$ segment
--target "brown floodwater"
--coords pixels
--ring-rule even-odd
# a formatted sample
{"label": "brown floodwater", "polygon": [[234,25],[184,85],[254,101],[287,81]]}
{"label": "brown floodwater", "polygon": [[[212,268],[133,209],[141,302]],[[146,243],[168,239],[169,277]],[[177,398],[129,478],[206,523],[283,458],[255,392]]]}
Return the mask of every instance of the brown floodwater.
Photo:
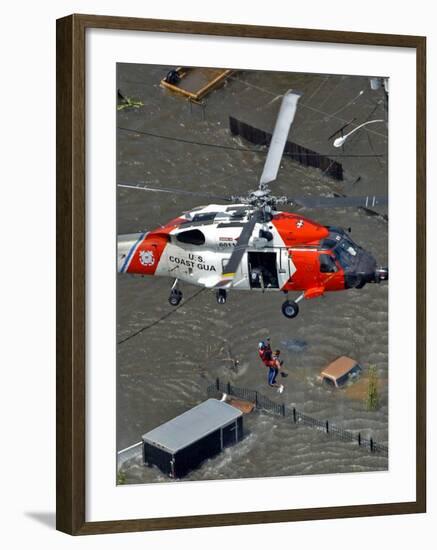
{"label": "brown floodwater", "polygon": [[[120,450],[140,440],[141,435],[206,399],[206,386],[217,378],[259,391],[272,399],[301,411],[387,445],[388,432],[388,284],[368,285],[363,289],[334,293],[302,303],[299,316],[292,321],[281,315],[282,293],[230,292],[226,305],[218,305],[213,292],[182,284],[185,305],[174,311],[167,301],[172,279],[140,277],[119,274],[117,284],[117,341],[141,331],[117,347],[117,446]],[[171,67],[118,64],[117,86],[123,94],[145,103],[142,107],[117,112],[118,127],[204,143],[249,147],[262,152],[238,151],[157,138],[119,129],[117,135],[117,179],[219,194],[243,195],[257,186],[266,155],[258,148],[230,135],[228,117],[233,116],[271,132],[283,92],[291,88],[303,92],[289,139],[325,155],[343,154],[344,181],[335,181],[284,156],[277,181],[272,186],[276,195],[301,196],[327,195],[334,191],[348,195],[387,194],[388,138],[386,124],[373,124],[350,137],[343,151],[333,148],[331,135],[346,122],[355,118],[355,124],[385,117],[384,91],[372,91],[367,77],[241,71],[207,97],[204,109],[162,89],[158,83]],[[245,417],[246,439],[207,462],[185,479],[194,480],[370,471],[388,469],[388,459],[363,450],[350,443],[338,441],[312,429],[293,425],[281,418],[258,412]],[[205,199],[187,196],[144,192],[119,188],[117,192],[118,234],[154,229],[182,212],[205,203]],[[374,255],[380,266],[388,265],[388,222],[355,208],[300,210],[304,215],[323,224],[352,228],[351,238]],[[340,355],[350,355],[363,365],[362,379],[344,390],[327,389],[317,378],[324,366]],[[280,396],[267,386],[266,373],[257,353],[258,339],[270,335],[273,347],[280,347],[289,376],[283,379],[286,391]],[[138,457],[122,465],[127,484],[169,481],[157,468],[145,468]],[[379,408],[368,412],[365,405],[367,370],[375,365],[379,380]],[[241,364],[237,372],[229,368],[228,345]]]}

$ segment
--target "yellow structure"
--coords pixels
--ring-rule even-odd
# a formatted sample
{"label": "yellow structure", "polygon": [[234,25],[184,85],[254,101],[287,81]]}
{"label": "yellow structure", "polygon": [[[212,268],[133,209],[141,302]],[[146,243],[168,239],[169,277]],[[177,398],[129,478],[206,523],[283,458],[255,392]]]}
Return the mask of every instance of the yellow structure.
{"label": "yellow structure", "polygon": [[194,102],[199,101],[214,89],[223,83],[234,71],[229,69],[190,67],[179,67],[168,74],[165,78],[161,80],[161,86],[171,91],[179,94]]}

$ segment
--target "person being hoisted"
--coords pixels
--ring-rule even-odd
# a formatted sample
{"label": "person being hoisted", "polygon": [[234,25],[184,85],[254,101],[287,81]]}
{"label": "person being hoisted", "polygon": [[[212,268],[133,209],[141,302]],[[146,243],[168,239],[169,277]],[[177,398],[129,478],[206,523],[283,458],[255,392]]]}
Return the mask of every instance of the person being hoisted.
{"label": "person being hoisted", "polygon": [[281,369],[283,362],[279,358],[280,350],[276,350],[274,354],[273,354],[270,343],[270,338],[268,338],[264,341],[260,341],[258,347],[258,352],[261,359],[264,364],[268,369],[268,383],[270,387],[276,387],[278,392],[278,393],[282,393],[284,389],[284,385],[277,383],[276,379],[280,369]]}
{"label": "person being hoisted", "polygon": [[266,362],[266,361],[270,361],[272,356],[272,352],[270,342],[270,337],[267,337],[266,340],[261,340],[258,345],[258,352],[261,359],[266,366],[268,366]]}

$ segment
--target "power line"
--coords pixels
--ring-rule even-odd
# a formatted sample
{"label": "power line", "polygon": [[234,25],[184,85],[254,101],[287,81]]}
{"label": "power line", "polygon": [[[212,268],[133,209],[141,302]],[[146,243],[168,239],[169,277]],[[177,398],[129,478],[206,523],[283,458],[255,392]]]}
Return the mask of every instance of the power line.
{"label": "power line", "polygon": [[[278,97],[275,93],[269,90],[253,84],[245,80],[239,78],[235,76],[229,76],[229,78],[242,83],[248,86],[258,90],[274,97]],[[346,120],[333,114],[328,113],[300,101],[298,106],[300,106],[318,113],[330,118],[334,118],[340,120],[338,121],[346,122]],[[370,132],[380,136],[386,140],[387,136],[381,133],[374,130],[367,130]],[[279,97],[281,98],[283,94],[282,93]],[[339,155],[330,155],[333,156],[341,156]],[[347,156],[352,156],[350,155],[344,155]]]}
{"label": "power line", "polygon": [[171,310],[158,319],[151,323],[145,326],[128,336],[116,343],[120,345],[149,329],[158,324],[169,317],[179,309],[183,307],[183,306],[187,304],[205,290],[204,286],[196,292],[181,304],[175,308]]}
{"label": "power line", "polygon": [[[154,138],[178,142],[207,147],[217,148],[229,150],[233,150],[243,152],[249,152],[266,155],[269,150],[239,147],[202,142],[171,136],[167,136],[145,131],[122,127],[117,127],[118,130],[139,134]],[[381,154],[362,155],[354,154],[350,155],[340,154],[329,154],[330,157],[343,158],[347,157],[356,158],[365,158],[385,155]],[[320,156],[318,153],[310,154],[307,153],[307,156]],[[284,154],[287,155],[286,151]]]}

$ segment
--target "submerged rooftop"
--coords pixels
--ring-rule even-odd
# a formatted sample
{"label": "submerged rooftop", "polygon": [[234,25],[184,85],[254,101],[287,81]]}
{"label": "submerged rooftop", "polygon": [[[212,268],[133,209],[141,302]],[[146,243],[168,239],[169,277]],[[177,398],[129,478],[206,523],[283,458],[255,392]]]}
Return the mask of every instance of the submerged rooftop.
{"label": "submerged rooftop", "polygon": [[146,442],[163,449],[173,454],[200,439],[222,427],[227,425],[241,416],[242,412],[229,404],[211,398],[169,421],[143,435],[142,439]]}

